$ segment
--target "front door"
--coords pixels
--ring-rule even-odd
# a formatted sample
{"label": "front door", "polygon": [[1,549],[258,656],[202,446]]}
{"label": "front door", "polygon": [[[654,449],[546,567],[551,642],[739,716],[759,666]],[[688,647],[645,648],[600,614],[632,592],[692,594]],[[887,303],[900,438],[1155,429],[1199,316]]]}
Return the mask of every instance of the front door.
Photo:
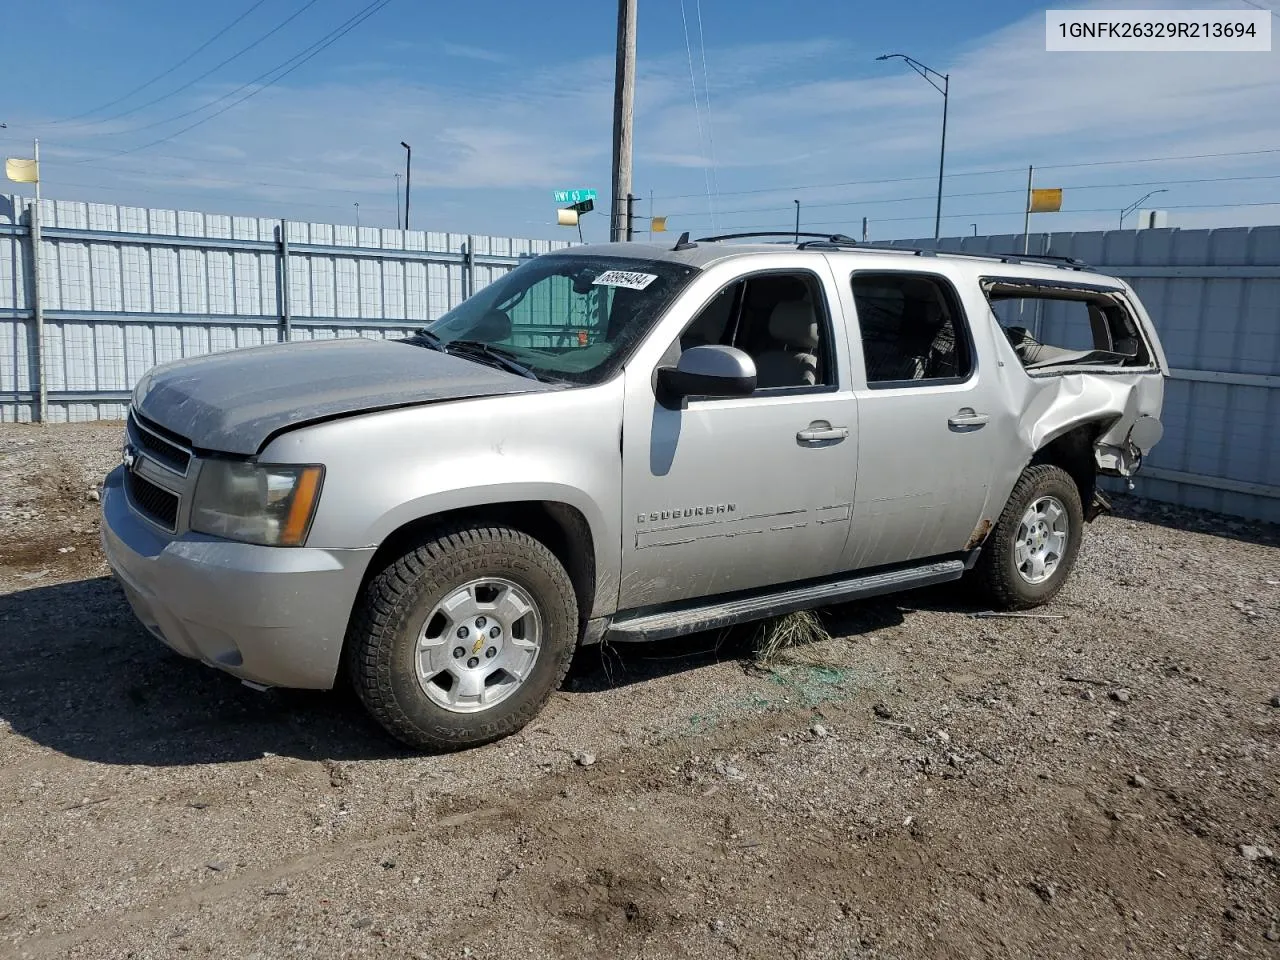
{"label": "front door", "polygon": [[841,561],[842,568],[858,569],[960,552],[981,533],[991,484],[1014,426],[995,369],[979,369],[974,337],[988,337],[989,330],[968,324],[955,284],[945,274],[878,270],[845,274],[843,294],[856,317],[849,330],[860,358],[853,366],[864,381],[856,391],[860,417],[859,481],[850,536]]}
{"label": "front door", "polygon": [[748,397],[726,399],[690,398],[682,409],[667,409],[654,398],[651,361],[628,369],[624,420],[623,557],[619,609],[630,609],[822,576],[835,572],[848,532],[855,485],[858,439],[856,404],[847,375],[847,342],[842,323],[832,324],[833,278],[824,258],[816,254],[800,262],[794,253],[776,259],[786,269],[763,269],[713,286],[708,280],[687,293],[696,303],[691,321],[672,330],[679,334],[659,362],[673,365],[682,348],[706,342],[740,346],[757,361],[758,389]]}

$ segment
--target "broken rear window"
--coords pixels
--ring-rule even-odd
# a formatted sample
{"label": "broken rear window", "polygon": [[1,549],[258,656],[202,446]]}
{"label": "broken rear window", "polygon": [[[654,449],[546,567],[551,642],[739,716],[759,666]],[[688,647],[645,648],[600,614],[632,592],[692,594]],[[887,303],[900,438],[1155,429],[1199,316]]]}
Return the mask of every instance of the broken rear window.
{"label": "broken rear window", "polygon": [[1107,290],[988,279],[983,281],[983,289],[999,324],[1026,369],[1041,370],[1069,366],[1109,367],[1144,367],[1150,364],[1150,355],[1137,323],[1124,301],[1115,293]]}

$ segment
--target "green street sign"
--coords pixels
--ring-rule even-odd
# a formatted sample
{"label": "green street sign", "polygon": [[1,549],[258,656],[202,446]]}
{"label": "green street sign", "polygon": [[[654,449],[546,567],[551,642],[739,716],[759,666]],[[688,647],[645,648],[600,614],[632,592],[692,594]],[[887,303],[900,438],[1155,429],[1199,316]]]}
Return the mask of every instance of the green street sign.
{"label": "green street sign", "polygon": [[594,189],[576,189],[572,190],[554,191],[554,202],[558,203],[575,204],[581,203],[588,200],[594,201],[597,197],[597,191]]}

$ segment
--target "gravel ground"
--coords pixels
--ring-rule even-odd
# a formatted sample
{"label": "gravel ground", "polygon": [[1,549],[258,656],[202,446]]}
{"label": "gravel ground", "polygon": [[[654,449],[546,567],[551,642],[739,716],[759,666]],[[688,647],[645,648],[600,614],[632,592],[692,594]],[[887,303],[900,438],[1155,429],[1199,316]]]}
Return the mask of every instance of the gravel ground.
{"label": "gravel ground", "polygon": [[834,640],[804,649],[769,670],[749,665],[747,632],[584,655],[542,716],[521,734],[486,748],[442,757],[407,755],[366,720],[348,695],[250,691],[230,678],[169,653],[136,625],[99,555],[93,485],[118,456],[119,424],[0,428],[0,956],[25,957],[625,957],[629,958],[1280,957],[1280,673],[1280,533],[1273,528],[1127,501],[1091,527],[1074,578],[1044,619],[980,619],[961,585],[826,611]]}

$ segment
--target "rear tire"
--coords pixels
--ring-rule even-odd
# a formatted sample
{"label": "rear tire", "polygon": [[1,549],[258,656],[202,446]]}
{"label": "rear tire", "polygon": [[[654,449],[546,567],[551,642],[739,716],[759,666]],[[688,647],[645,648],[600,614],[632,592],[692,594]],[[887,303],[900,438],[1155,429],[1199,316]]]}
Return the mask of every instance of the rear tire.
{"label": "rear tire", "polygon": [[1029,467],[1022,473],[1001,515],[983,548],[975,573],[996,609],[1021,610],[1040,606],[1052,600],[1062,588],[1075,561],[1083,537],[1084,521],[1082,504],[1076,483],[1067,472],[1054,465],[1038,464]]}
{"label": "rear tire", "polygon": [[578,608],[569,575],[548,547],[521,531],[498,526],[470,525],[436,531],[372,576],[353,616],[346,643],[347,666],[355,689],[366,710],[393,735],[413,748],[440,751],[473,747],[508,736],[528,724],[563,680],[577,645]]}

